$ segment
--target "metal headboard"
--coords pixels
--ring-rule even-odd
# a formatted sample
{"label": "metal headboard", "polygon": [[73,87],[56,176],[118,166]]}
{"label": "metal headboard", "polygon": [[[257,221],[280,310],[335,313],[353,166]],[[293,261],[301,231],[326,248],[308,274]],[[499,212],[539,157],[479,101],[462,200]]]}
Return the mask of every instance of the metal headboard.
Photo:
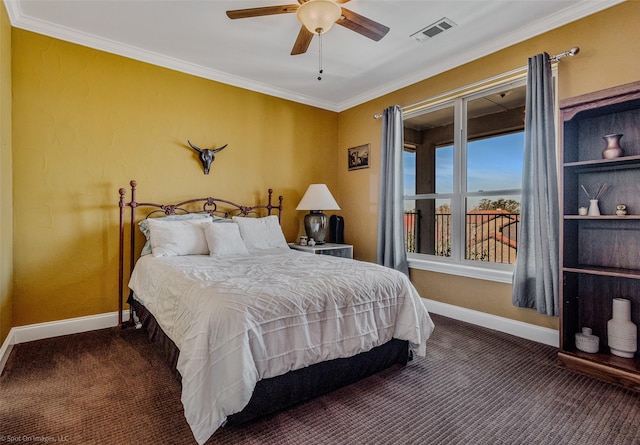
{"label": "metal headboard", "polygon": [[130,318],[128,322],[123,322],[122,312],[124,304],[124,269],[125,245],[124,241],[125,235],[125,217],[126,209],[130,208],[130,221],[129,225],[130,235],[130,262],[129,277],[134,270],[136,250],[135,245],[136,231],[136,210],[140,208],[147,209],[144,218],[182,214],[192,214],[197,213],[226,218],[234,216],[260,216],[265,213],[270,216],[273,211],[277,211],[278,220],[281,221],[283,205],[283,195],[278,196],[278,205],[272,205],[273,189],[268,189],[268,200],[266,205],[244,206],[227,200],[211,197],[191,199],[173,204],[159,204],[136,201],[136,191],[137,183],[134,179],[130,183],[131,200],[126,203],[126,196],[127,192],[125,188],[119,188],[119,209],[120,213],[119,226],[119,284],[118,327],[123,328],[133,323],[132,309],[130,307]]}

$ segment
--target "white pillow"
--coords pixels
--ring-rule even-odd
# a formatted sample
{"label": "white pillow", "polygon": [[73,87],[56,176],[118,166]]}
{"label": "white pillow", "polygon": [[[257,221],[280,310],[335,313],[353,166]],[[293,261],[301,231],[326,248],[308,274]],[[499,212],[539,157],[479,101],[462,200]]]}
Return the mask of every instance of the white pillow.
{"label": "white pillow", "polygon": [[[211,222],[212,218],[209,214],[202,214],[192,213],[190,214],[178,214],[155,218],[155,220],[169,221],[174,220],[204,219]],[[153,218],[146,218],[141,221],[138,224],[141,231],[144,235],[146,239],[146,241],[141,252],[141,255],[147,255],[152,253],[151,248],[149,227],[148,226],[148,221]],[[213,220],[223,219],[222,218],[214,217]]]}
{"label": "white pillow", "polygon": [[234,223],[228,224],[222,224],[208,223],[203,225],[205,237],[209,248],[210,256],[240,255],[249,253],[241,237],[238,225]]}
{"label": "white pillow", "polygon": [[202,219],[182,220],[173,221],[149,219],[148,223],[150,234],[150,241],[153,257],[170,256],[193,255],[204,255],[209,254],[209,251],[203,228],[204,221]]}
{"label": "white pillow", "polygon": [[231,219],[238,224],[240,230],[240,234],[248,250],[261,250],[275,248],[289,248],[276,215],[272,215],[263,218],[241,217],[235,216]]}

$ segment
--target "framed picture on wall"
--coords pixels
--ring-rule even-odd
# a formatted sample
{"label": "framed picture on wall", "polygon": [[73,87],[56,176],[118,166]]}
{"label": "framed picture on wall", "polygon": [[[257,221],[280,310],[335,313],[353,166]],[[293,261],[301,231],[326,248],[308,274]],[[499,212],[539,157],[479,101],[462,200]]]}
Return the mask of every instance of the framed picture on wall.
{"label": "framed picture on wall", "polygon": [[358,169],[369,168],[369,157],[370,147],[369,143],[364,145],[356,146],[357,147],[348,148],[348,169],[349,171]]}

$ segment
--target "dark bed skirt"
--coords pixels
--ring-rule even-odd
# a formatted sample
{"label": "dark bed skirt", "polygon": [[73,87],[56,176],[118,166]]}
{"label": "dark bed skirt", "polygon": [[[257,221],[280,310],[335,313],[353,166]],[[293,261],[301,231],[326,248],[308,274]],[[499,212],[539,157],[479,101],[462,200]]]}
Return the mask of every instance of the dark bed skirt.
{"label": "dark bed skirt", "polygon": [[[327,393],[360,380],[395,365],[404,365],[411,359],[407,341],[393,339],[387,343],[352,357],[331,360],[313,365],[278,376],[258,381],[248,405],[241,411],[228,417],[228,423],[242,423]],[[128,301],[133,308],[152,342],[160,345],[169,364],[177,380],[182,378],[176,368],[179,352],[173,341],[165,334],[149,311],[130,295]]]}

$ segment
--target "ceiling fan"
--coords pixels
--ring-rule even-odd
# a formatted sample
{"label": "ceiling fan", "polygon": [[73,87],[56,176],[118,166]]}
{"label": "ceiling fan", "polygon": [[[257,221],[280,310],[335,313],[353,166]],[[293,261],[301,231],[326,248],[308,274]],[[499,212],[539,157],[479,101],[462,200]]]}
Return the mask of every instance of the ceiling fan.
{"label": "ceiling fan", "polygon": [[227,16],[232,19],[237,19],[279,14],[295,13],[302,26],[291,51],[291,55],[303,54],[307,51],[314,34],[320,35],[326,33],[331,27],[335,23],[378,42],[389,32],[390,28],[338,5],[348,2],[350,0],[298,0],[298,4],[271,6],[234,10],[227,11]]}

